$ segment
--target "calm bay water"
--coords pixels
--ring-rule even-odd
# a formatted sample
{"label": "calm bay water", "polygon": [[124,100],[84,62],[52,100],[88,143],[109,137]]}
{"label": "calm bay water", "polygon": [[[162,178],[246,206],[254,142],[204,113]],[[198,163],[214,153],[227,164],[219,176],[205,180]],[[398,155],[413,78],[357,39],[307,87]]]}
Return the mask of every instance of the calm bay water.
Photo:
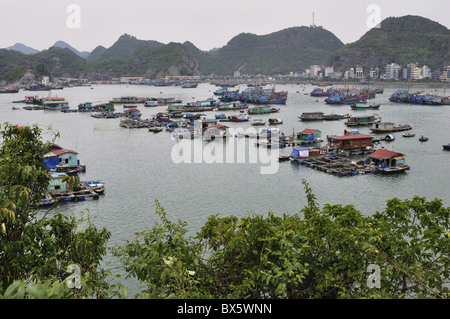
{"label": "calm bay water", "polygon": [[[276,91],[284,90],[290,92],[287,105],[276,106],[281,108],[280,113],[253,116],[266,119],[278,117],[284,120],[279,129],[287,135],[308,128],[322,130],[322,137],[326,142],[326,135],[342,135],[346,127],[343,121],[300,122],[297,117],[303,112],[320,111],[325,113],[378,114],[383,120],[400,124],[413,124],[414,138],[403,138],[400,133],[395,133],[396,141],[379,143],[386,148],[403,153],[411,169],[407,173],[389,176],[372,174],[347,177],[337,177],[289,162],[281,162],[277,173],[265,175],[260,173],[261,164],[246,163],[176,164],[171,160],[171,152],[177,141],[171,140],[169,132],[152,133],[145,129],[126,129],[119,126],[120,119],[94,119],[87,113],[64,113],[57,111],[28,111],[21,108],[25,105],[10,103],[27,95],[47,96],[49,92],[27,92],[0,95],[0,121],[23,125],[38,124],[44,128],[48,125],[60,133],[60,138],[55,142],[63,147],[77,151],[81,162],[87,165],[87,173],[79,175],[82,180],[99,179],[105,183],[106,193],[97,200],[59,205],[58,209],[64,212],[77,214],[87,208],[98,227],[106,227],[112,234],[110,245],[120,245],[134,238],[134,233],[150,227],[158,220],[155,214],[155,200],[159,200],[172,220],[182,219],[187,222],[191,231],[196,232],[203,226],[209,216],[214,214],[243,216],[253,213],[265,214],[270,211],[279,214],[293,214],[298,212],[307,204],[301,179],[306,179],[316,195],[320,204],[352,204],[366,216],[384,209],[386,200],[396,197],[404,199],[418,195],[429,199],[438,198],[443,200],[445,206],[450,206],[450,152],[443,151],[442,144],[450,143],[450,106],[426,106],[390,103],[387,98],[397,89],[407,89],[403,86],[386,86],[384,94],[378,95],[374,101],[382,104],[380,110],[354,111],[347,105],[338,106],[325,104],[324,99],[308,96],[314,87],[310,85],[276,85]],[[65,97],[73,110],[82,102],[102,103],[121,96],[170,97],[180,98],[185,102],[201,100],[212,97],[217,87],[204,83],[195,88],[110,85],[72,88],[50,91],[51,96]],[[138,107],[146,119],[157,113],[166,111],[166,107]],[[252,124],[248,123],[225,123],[230,126],[248,128]],[[417,139],[422,134],[430,138],[428,142],[421,142]],[[281,154],[289,154],[293,147],[280,150]],[[249,139],[249,151],[255,150],[253,140]],[[370,134],[369,128],[361,128],[359,132]],[[214,118],[214,112],[206,112],[209,118]],[[435,86],[423,88],[428,91],[435,90]],[[117,105],[115,111],[122,111],[122,105]],[[227,110],[226,115],[239,113]],[[20,110],[12,110],[12,106],[20,107]],[[209,143],[224,143],[222,140]],[[414,89],[421,90],[422,86]]]}

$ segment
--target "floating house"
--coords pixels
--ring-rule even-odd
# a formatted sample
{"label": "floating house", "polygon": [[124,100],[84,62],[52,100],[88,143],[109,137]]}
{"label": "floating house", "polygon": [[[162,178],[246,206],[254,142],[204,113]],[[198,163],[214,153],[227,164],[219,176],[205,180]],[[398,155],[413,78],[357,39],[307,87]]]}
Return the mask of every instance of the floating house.
{"label": "floating house", "polygon": [[130,104],[137,103],[144,103],[149,99],[140,97],[132,96],[122,96],[124,97],[114,98],[110,101],[110,103],[117,104],[123,104],[132,103]]}
{"label": "floating house", "polygon": [[69,103],[63,99],[49,99],[51,100],[46,100],[42,102],[44,109],[51,110],[57,110],[68,109],[69,107]]}
{"label": "floating house", "polygon": [[317,157],[321,155],[321,151],[320,149],[310,148],[293,148],[292,153],[291,151],[290,157],[296,159],[304,158]]}
{"label": "floating house", "polygon": [[86,102],[84,103],[80,103],[78,106],[78,110],[82,112],[85,111],[85,112],[92,111],[108,111],[113,112],[115,109],[114,104],[110,103],[106,103],[98,104],[94,106],[91,102]]}
{"label": "floating house", "polygon": [[141,114],[141,112],[137,109],[134,108],[124,109],[124,116],[131,119],[140,118]]}
{"label": "floating house", "polygon": [[368,126],[381,121],[381,119],[376,117],[375,115],[372,115],[368,116],[353,116],[348,119],[346,123],[347,126]]}
{"label": "floating house", "polygon": [[86,171],[86,165],[80,165],[80,162],[78,158],[78,153],[72,150],[64,149],[57,145],[53,144],[50,148],[50,152],[44,155],[44,162],[46,168],[53,172],[63,172],[69,174],[75,174]]}
{"label": "floating house", "polygon": [[359,149],[368,147],[372,145],[373,137],[369,135],[363,134],[352,134],[354,135],[334,136],[328,136],[329,147],[335,148],[339,150],[348,150]]}
{"label": "floating house", "polygon": [[227,135],[227,131],[228,127],[224,125],[220,124],[216,124],[206,128],[203,134],[203,139],[208,140],[210,140],[218,137],[221,138],[225,138]]}
{"label": "floating house", "polygon": [[69,191],[68,184],[64,179],[69,176],[65,173],[52,173],[51,176],[50,182],[48,188],[47,188],[50,193],[61,192],[65,192]]}
{"label": "floating house", "polygon": [[394,151],[383,149],[377,149],[376,151],[368,155],[368,161],[371,162],[377,166],[379,171],[386,173],[391,173],[409,170],[410,168],[405,162],[404,154]]}
{"label": "floating house", "polygon": [[95,105],[94,108],[95,111],[103,111],[112,112],[116,109],[115,108],[113,103],[103,103],[101,104]]}
{"label": "floating house", "polygon": [[299,144],[306,144],[319,143],[323,141],[320,137],[321,137],[321,131],[316,129],[305,129],[302,131],[297,133],[297,139]]}
{"label": "floating house", "polygon": [[43,201],[38,205],[42,206],[51,204],[57,201],[57,202],[64,201],[81,201],[90,198],[95,199],[99,199],[99,194],[104,194],[104,185],[99,181],[89,181],[83,182],[71,188],[67,179],[69,175],[65,173],[58,172],[51,174],[51,178],[48,186],[47,187],[48,194],[43,197]]}
{"label": "floating house", "polygon": [[86,102],[84,103],[80,103],[78,106],[79,111],[91,111],[93,108],[93,106],[91,102]]}

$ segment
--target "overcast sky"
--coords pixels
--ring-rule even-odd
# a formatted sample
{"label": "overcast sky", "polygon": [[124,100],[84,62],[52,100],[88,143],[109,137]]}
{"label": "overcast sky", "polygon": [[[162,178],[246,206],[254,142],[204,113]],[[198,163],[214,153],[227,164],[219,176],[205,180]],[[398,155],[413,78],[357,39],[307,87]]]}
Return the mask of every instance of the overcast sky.
{"label": "overcast sky", "polygon": [[144,40],[154,40],[165,43],[190,41],[200,49],[207,50],[224,45],[235,36],[243,31],[261,35],[296,26],[311,26],[314,11],[315,23],[332,32],[344,43],[355,42],[368,31],[377,17],[378,9],[380,19],[410,15],[419,15],[430,19],[450,28],[449,10],[450,4],[449,0],[388,0],[307,0],[166,0],[159,1],[147,0],[0,0],[0,24],[1,28],[0,49],[19,42],[39,50],[47,49],[59,40],[65,41],[80,51],[91,51],[100,44],[109,48],[122,34],[127,33]]}

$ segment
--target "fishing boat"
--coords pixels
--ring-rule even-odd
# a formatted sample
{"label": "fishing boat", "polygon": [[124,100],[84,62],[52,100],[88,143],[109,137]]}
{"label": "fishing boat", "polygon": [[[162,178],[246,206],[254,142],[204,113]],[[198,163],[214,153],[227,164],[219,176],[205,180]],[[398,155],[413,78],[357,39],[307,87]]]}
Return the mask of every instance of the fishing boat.
{"label": "fishing boat", "polygon": [[449,144],[443,145],[441,146],[443,146],[443,150],[450,150],[450,142]]}
{"label": "fishing boat", "polygon": [[373,133],[378,133],[393,132],[404,131],[412,129],[412,125],[409,124],[405,125],[395,125],[394,123],[386,122],[382,122],[378,123],[374,123],[370,129]]}
{"label": "fishing boat", "polygon": [[351,108],[355,110],[376,109],[379,109],[381,105],[382,104],[369,104],[362,102],[358,102],[356,103],[351,104]]}
{"label": "fishing boat", "polygon": [[419,141],[428,141],[428,137],[426,137],[422,135],[419,137]]}
{"label": "fishing boat", "polygon": [[246,116],[234,115],[232,115],[228,117],[229,120],[233,122],[240,122],[247,121],[250,119]]}

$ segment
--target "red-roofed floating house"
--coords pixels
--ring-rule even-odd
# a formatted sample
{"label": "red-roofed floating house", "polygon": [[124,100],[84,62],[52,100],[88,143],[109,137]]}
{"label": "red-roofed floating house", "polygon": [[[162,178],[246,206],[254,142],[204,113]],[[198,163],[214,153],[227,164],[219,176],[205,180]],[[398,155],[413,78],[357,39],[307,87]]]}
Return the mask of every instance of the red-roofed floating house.
{"label": "red-roofed floating house", "polygon": [[394,151],[383,149],[377,149],[376,151],[368,155],[368,162],[369,164],[373,163],[377,167],[378,171],[386,173],[393,173],[408,170],[410,169],[410,166],[406,165],[405,162],[404,154]]}

